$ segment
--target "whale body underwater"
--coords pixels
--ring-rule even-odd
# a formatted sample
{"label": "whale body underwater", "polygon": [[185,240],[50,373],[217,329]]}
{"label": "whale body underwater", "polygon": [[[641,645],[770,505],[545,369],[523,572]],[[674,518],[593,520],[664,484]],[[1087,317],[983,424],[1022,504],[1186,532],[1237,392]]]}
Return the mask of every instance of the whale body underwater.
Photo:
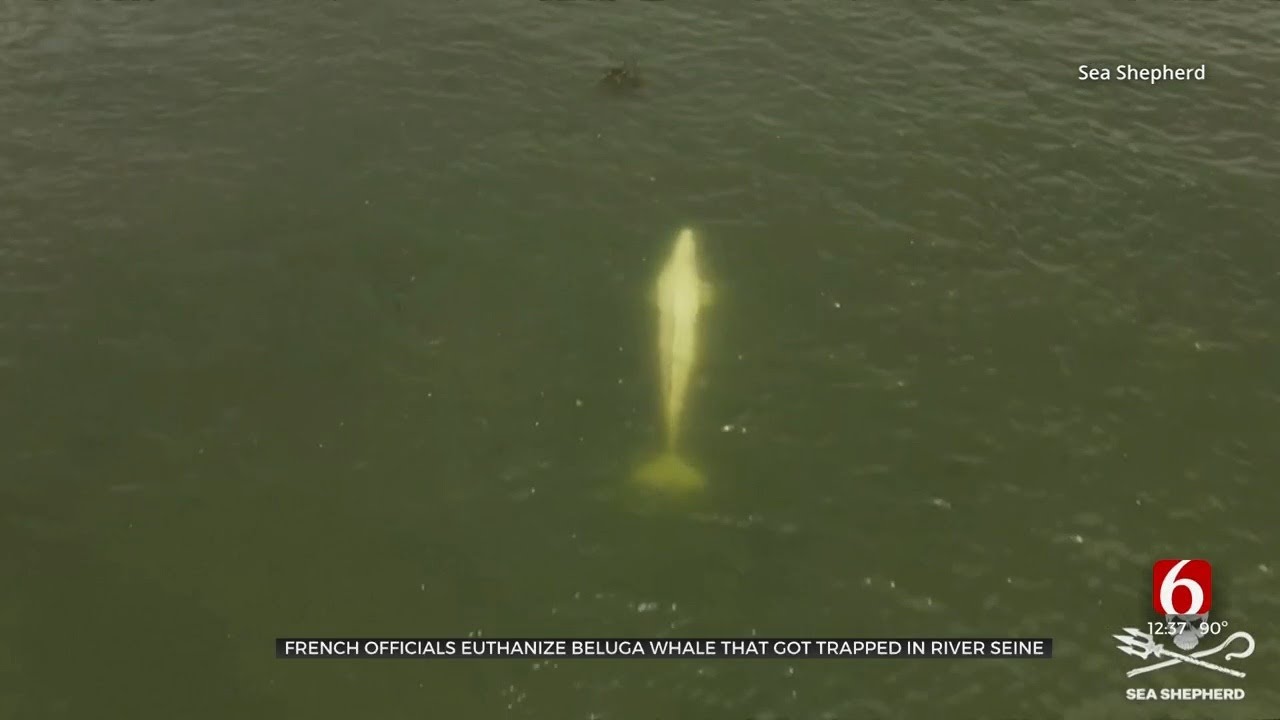
{"label": "whale body underwater", "polygon": [[653,293],[653,299],[657,312],[657,360],[665,446],[661,454],[637,469],[634,481],[649,489],[669,493],[689,493],[703,490],[707,484],[701,472],[681,456],[678,443],[692,373],[697,363],[699,350],[699,321],[702,311],[710,300],[709,286],[699,272],[696,235],[692,229],[684,228],[679,232],[670,256],[659,273]]}

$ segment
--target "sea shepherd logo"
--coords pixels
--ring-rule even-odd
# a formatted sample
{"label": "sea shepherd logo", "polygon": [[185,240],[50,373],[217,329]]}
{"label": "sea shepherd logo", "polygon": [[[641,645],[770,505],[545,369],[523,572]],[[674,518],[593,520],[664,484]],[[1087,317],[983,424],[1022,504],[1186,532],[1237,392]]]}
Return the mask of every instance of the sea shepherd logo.
{"label": "sea shepherd logo", "polygon": [[[1159,661],[1131,669],[1126,674],[1129,678],[1181,665],[1188,665],[1235,678],[1245,679],[1246,672],[1230,665],[1231,661],[1250,657],[1256,646],[1253,638],[1248,632],[1233,632],[1227,635],[1228,621],[1209,621],[1212,594],[1211,567],[1207,561],[1192,559],[1171,559],[1157,561],[1153,568],[1153,608],[1165,619],[1148,623],[1145,631],[1132,627],[1124,628],[1124,633],[1111,636],[1120,642],[1116,647],[1123,653],[1146,660],[1155,659]],[[1125,691],[1128,700],[1242,700],[1246,691],[1239,687],[1205,686],[1164,688],[1132,687]],[[1196,651],[1203,641],[1207,644],[1216,640],[1217,645]],[[1176,650],[1164,645],[1165,639],[1170,639]]]}

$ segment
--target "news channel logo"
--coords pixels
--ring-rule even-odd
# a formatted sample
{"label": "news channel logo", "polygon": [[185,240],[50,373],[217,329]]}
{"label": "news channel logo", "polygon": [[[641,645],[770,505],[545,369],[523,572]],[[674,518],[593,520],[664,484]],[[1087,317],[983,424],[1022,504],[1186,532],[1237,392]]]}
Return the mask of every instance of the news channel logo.
{"label": "news channel logo", "polygon": [[[1124,634],[1112,635],[1121,643],[1115,647],[1125,654],[1147,661],[1155,658],[1156,662],[1130,669],[1126,674],[1127,678],[1185,665],[1241,679],[1246,678],[1247,673],[1228,663],[1251,656],[1255,648],[1254,638],[1247,632],[1233,630],[1229,620],[1211,619],[1213,588],[1212,565],[1205,559],[1162,559],[1153,563],[1152,600],[1154,612],[1163,619],[1147,622],[1145,628],[1123,627]],[[1186,686],[1159,688],[1131,687],[1126,689],[1126,698],[1132,700],[1240,700],[1245,698],[1245,689],[1237,687]],[[1199,645],[1219,641],[1215,646],[1197,650]],[[1219,655],[1214,663],[1207,659]]]}

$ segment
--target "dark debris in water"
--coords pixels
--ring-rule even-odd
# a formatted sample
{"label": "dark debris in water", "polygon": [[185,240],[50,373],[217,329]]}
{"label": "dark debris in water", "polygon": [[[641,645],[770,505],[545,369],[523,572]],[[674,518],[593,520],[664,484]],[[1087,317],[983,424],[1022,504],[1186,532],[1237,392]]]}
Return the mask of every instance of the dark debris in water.
{"label": "dark debris in water", "polygon": [[607,69],[599,83],[602,88],[619,93],[629,93],[637,91],[644,86],[644,81],[637,67],[634,62],[629,61]]}

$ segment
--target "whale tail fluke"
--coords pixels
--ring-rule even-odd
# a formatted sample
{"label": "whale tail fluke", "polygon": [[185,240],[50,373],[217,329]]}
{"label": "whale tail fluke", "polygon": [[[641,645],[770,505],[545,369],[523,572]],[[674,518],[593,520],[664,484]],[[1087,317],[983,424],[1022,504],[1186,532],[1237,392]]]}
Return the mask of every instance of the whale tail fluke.
{"label": "whale tail fluke", "polygon": [[672,496],[684,496],[698,494],[706,489],[706,480],[702,472],[674,452],[667,451],[638,468],[633,477],[633,482],[640,487],[654,493]]}

